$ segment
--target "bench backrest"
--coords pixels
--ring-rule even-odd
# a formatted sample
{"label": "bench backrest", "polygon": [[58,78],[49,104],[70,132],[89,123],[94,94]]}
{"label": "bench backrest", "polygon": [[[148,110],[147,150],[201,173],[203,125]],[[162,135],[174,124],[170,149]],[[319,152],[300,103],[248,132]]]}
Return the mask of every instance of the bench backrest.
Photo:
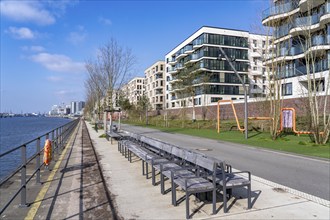
{"label": "bench backrest", "polygon": [[213,172],[214,170],[215,172],[218,163],[212,158],[206,157],[208,156],[201,155],[197,155],[196,161],[196,165],[200,167]]}
{"label": "bench backrest", "polygon": [[196,164],[197,153],[190,151],[187,150],[185,151],[184,160],[193,164]]}
{"label": "bench backrest", "polygon": [[182,160],[186,159],[185,158],[185,150],[181,148],[174,146],[172,146],[172,149],[171,154],[176,157]]}

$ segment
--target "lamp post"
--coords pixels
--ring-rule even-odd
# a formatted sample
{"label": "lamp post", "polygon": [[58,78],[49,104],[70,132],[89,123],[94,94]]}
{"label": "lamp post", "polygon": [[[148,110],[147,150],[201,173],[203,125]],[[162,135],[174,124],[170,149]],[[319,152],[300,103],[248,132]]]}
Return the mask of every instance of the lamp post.
{"label": "lamp post", "polygon": [[[104,110],[105,114],[104,121],[105,119],[104,129],[106,135],[107,132],[107,123],[106,123],[107,121],[108,113],[111,112],[110,106],[106,106]],[[112,118],[110,113],[110,124],[109,122],[110,126],[110,134],[111,132],[112,122]]]}
{"label": "lamp post", "polygon": [[247,89],[245,84],[243,80],[239,74],[238,73],[235,67],[232,62],[232,60],[228,58],[228,57],[224,51],[222,47],[219,47],[220,52],[219,57],[220,60],[221,58],[221,54],[223,55],[228,62],[231,67],[241,83],[243,87],[244,91],[244,123],[245,139],[248,139],[248,114],[247,93]]}

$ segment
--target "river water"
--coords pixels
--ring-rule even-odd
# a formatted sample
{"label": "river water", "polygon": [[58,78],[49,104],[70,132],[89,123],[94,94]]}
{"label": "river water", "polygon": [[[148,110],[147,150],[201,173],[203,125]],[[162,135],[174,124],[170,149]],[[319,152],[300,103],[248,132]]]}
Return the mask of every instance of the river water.
{"label": "river water", "polygon": [[[48,132],[69,122],[69,119],[62,118],[40,117],[15,117],[11,118],[0,118],[0,153],[4,153],[11,149],[15,148],[32,140]],[[17,150],[1,158],[0,159],[0,180],[6,176],[20,165],[21,161],[21,151]],[[28,157],[36,153],[35,141],[33,143],[27,146],[27,153]],[[41,149],[44,144],[44,138],[41,141]]]}

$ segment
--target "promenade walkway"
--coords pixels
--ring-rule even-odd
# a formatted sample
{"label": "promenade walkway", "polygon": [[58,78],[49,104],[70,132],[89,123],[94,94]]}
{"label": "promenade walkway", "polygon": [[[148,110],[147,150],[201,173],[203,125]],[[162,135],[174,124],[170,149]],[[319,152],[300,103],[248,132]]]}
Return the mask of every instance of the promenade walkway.
{"label": "promenade walkway", "polygon": [[[176,207],[171,206],[171,192],[161,196],[159,185],[151,186],[151,179],[147,180],[141,173],[141,163],[137,161],[130,164],[117,150],[117,144],[114,140],[112,145],[104,138],[99,138],[101,132],[96,132],[87,121],[86,128],[82,122],[80,124],[61,156],[52,165],[49,177],[44,176],[41,192],[34,198],[29,197],[28,202],[32,204],[27,208],[12,207],[2,215],[0,219],[25,219],[185,219],[185,206],[183,202]],[[245,191],[235,191],[238,195],[244,197],[240,199],[232,198],[229,202],[229,213],[223,214],[220,195],[217,202],[218,211],[216,215],[211,215],[211,204],[194,201],[192,196],[190,206],[194,211],[192,219],[330,219],[329,201],[322,205],[283,190],[280,186],[276,188],[257,177],[252,176],[252,201],[253,206],[251,210],[246,210],[247,204],[245,197]]]}

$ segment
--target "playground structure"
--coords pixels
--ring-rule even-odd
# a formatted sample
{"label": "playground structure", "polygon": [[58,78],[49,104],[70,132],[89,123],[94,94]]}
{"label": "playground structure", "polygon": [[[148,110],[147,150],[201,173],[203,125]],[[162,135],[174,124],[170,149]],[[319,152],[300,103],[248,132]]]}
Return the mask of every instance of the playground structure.
{"label": "playground structure", "polygon": [[[294,108],[283,108],[281,109],[280,122],[280,130],[279,128],[278,133],[282,132],[286,129],[292,129],[292,132],[298,135],[303,134],[312,134],[315,132],[309,131],[297,131],[296,126],[296,112]],[[233,111],[237,126],[238,130],[243,133],[245,130],[245,128],[240,126],[240,124],[237,116],[236,111],[234,104],[232,100],[219,100],[217,106],[217,130],[219,134],[220,132],[220,103],[230,103]],[[275,120],[271,117],[248,117],[248,120]],[[320,132],[321,136],[324,132]]]}
{"label": "playground structure", "polygon": [[[309,131],[297,131],[296,126],[296,112],[294,108],[282,108],[281,111],[280,120],[281,124],[280,125],[280,130],[277,132],[279,133],[283,131],[283,130],[287,128],[292,129],[292,132],[298,135],[298,136],[301,134],[312,134],[315,132]],[[320,132],[320,135],[324,134],[322,133],[324,132]]]}
{"label": "playground structure", "polygon": [[[238,130],[243,133],[245,130],[245,128],[240,126],[240,124],[237,116],[236,111],[234,104],[232,100],[219,100],[217,106],[217,129],[219,134],[220,132],[220,103],[230,103],[233,111],[237,126]],[[269,117],[248,117],[248,120],[273,120],[273,118]]]}

